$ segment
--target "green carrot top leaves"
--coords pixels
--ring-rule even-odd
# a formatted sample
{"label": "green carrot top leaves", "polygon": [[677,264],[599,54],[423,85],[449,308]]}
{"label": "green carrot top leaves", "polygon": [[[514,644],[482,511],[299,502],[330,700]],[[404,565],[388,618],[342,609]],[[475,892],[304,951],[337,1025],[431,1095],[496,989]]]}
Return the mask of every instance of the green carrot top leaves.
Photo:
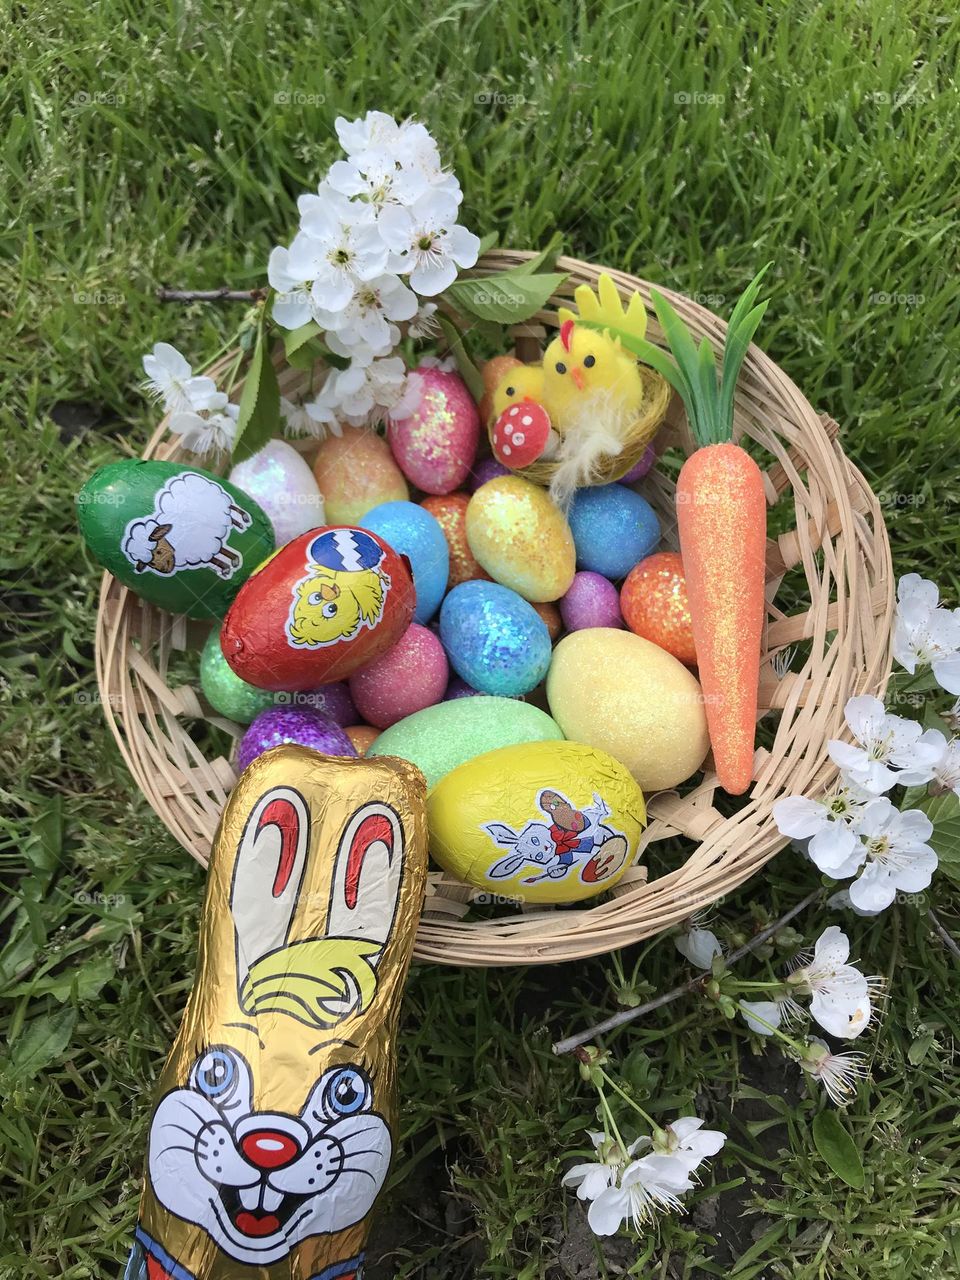
{"label": "green carrot top leaves", "polygon": [[744,358],[768,305],[768,300],[757,303],[761,282],[769,267],[769,263],[757,273],[737,302],[728,325],[719,379],[713,347],[705,337],[697,347],[686,324],[665,297],[656,290],[650,291],[653,305],[671,353],[667,354],[644,338],[639,338],[617,327],[581,319],[577,322],[589,327],[601,328],[620,341],[624,347],[663,376],[683,400],[692,431],[701,446],[729,441],[732,437],[734,391]]}

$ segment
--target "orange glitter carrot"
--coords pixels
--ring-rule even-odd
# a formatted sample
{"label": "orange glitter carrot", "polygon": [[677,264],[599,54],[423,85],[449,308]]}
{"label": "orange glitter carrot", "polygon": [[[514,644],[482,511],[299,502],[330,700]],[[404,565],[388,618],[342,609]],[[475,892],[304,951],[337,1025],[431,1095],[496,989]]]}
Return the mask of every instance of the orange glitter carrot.
{"label": "orange glitter carrot", "polygon": [[735,306],[728,327],[719,379],[712,345],[704,338],[698,347],[674,307],[654,289],[650,296],[674,360],[649,343],[620,334],[623,345],[662,374],[683,399],[690,424],[700,448],[685,461],[678,478],[676,496],[681,554],[685,572],[699,672],[717,775],[721,784],[730,794],[743,794],[752,780],[761,642],[765,608],[766,505],[760,469],[747,452],[732,442],[734,391],[742,362],[768,303],[755,303],[766,266],[751,282]]}

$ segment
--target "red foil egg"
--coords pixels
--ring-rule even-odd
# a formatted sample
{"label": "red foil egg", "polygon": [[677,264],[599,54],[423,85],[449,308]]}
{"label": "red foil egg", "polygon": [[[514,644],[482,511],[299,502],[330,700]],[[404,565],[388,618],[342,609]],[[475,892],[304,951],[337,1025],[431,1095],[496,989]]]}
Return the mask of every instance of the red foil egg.
{"label": "red foil egg", "polygon": [[247,581],[230,607],[221,630],[221,649],[228,664],[237,675],[258,688],[292,692],[306,691],[345,678],[392,647],[410,626],[416,601],[409,564],[375,533],[347,525],[313,529],[284,546]]}

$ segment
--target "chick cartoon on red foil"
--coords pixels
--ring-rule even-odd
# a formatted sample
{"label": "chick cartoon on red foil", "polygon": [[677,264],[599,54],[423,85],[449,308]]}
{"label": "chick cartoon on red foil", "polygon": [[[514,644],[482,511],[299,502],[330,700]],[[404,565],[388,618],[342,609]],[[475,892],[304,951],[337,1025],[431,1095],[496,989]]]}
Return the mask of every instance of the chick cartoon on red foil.
{"label": "chick cartoon on red foil", "polygon": [[308,571],[296,585],[287,628],[288,639],[293,645],[314,648],[329,646],[352,638],[363,627],[373,629],[382,617],[385,598],[392,582],[382,565],[385,551],[370,535],[359,529],[339,528],[323,532],[313,539],[308,549]]}
{"label": "chick cartoon on red foil", "polygon": [[499,848],[511,851],[488,869],[487,874],[492,880],[512,877],[527,862],[540,869],[539,873],[524,878],[523,884],[533,884],[543,879],[561,879],[576,870],[585,883],[598,883],[620,867],[627,855],[628,843],[624,834],[604,822],[612,812],[600,795],[594,792],[592,805],[579,810],[560,791],[545,789],[539,793],[536,803],[549,822],[529,821],[519,832],[502,823],[486,823],[483,828]]}
{"label": "chick cartoon on red foil", "polygon": [[[165,1088],[150,1124],[145,1191],[135,1249],[126,1275],[135,1280],[226,1280],[253,1266],[258,1277],[359,1280],[368,1216],[385,1181],[392,1153],[393,1038],[399,997],[423,890],[425,845],[422,817],[403,815],[403,793],[413,768],[395,760],[371,773],[368,762],[331,760],[297,747],[268,752],[240,779],[249,803],[232,866],[211,867],[197,984],[163,1076]],[[275,778],[278,755],[316,761],[312,772],[327,783],[320,804],[316,786],[256,785],[272,764]],[[228,965],[214,962],[229,941]]]}

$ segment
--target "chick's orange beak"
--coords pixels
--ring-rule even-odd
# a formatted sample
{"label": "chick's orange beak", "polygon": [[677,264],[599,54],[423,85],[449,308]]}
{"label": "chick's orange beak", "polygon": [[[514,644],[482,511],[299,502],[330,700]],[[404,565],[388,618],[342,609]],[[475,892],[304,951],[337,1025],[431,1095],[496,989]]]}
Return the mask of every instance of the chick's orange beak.
{"label": "chick's orange beak", "polygon": [[585,387],[585,380],[582,368],[578,366],[570,369],[570,374],[573,381],[578,390],[582,392]]}
{"label": "chick's orange beak", "polygon": [[321,597],[325,600],[333,600],[339,597],[340,591],[338,585],[331,583],[322,583],[319,589]]}

